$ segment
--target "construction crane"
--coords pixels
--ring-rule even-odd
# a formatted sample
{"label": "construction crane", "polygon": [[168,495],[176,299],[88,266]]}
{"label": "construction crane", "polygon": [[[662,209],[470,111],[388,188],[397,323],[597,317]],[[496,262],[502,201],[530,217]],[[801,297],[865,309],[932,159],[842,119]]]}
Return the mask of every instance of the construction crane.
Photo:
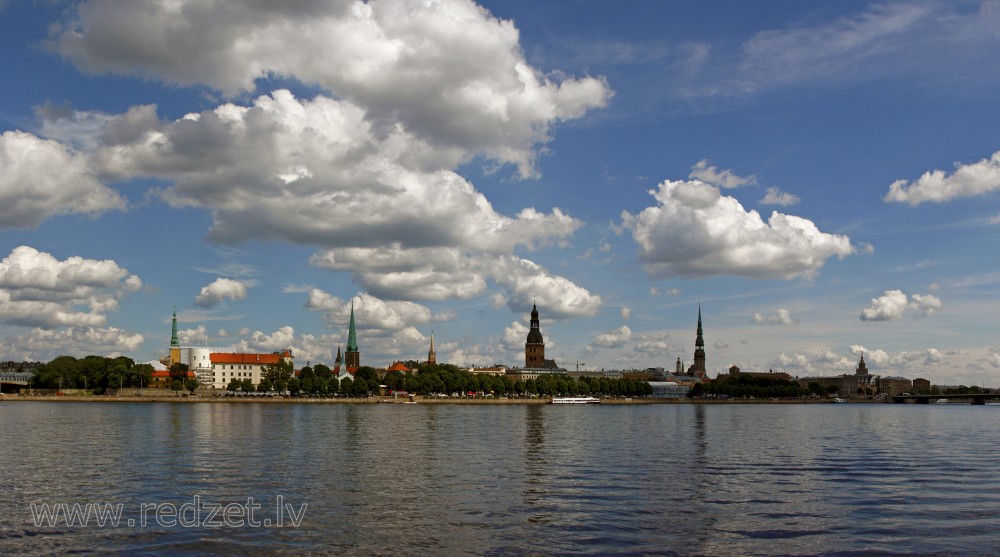
{"label": "construction crane", "polygon": [[576,363],[576,372],[577,372],[581,371],[579,369],[581,365],[587,365],[586,363],[582,363],[578,361]]}

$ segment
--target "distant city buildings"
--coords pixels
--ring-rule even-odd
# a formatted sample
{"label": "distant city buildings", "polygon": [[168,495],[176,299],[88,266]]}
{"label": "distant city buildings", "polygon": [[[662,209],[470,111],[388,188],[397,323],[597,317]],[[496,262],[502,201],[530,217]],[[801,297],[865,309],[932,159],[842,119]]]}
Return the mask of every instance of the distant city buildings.
{"label": "distant city buildings", "polygon": [[[511,368],[504,365],[467,368],[468,373],[504,376],[512,381],[524,381],[546,375],[562,375],[578,378],[584,377],[640,380],[648,382],[653,388],[653,396],[657,398],[675,398],[684,396],[697,385],[712,381],[708,375],[702,312],[698,305],[693,363],[685,369],[681,357],[677,358],[672,373],[660,367],[626,371],[612,370],[568,372],[546,356],[537,303],[533,304],[529,320],[529,330],[525,339],[524,366]],[[183,362],[182,349],[187,351],[188,378],[194,377],[204,386],[223,390],[234,380],[242,381],[249,380],[254,386],[261,383],[266,366],[294,360],[290,349],[273,353],[228,352],[224,349],[204,347],[180,347],[175,307],[172,317],[169,356],[154,368],[151,387],[170,387],[176,375],[170,373],[170,366]],[[783,372],[745,372],[733,364],[728,370],[728,376],[766,377],[796,381],[804,387],[816,382],[824,392],[834,392],[841,396],[855,396],[870,397],[878,394],[893,396],[908,392],[929,394],[933,387],[927,379],[910,380],[904,377],[875,375],[870,372],[862,354],[853,374],[830,376],[793,378]],[[354,307],[352,303],[349,322],[346,350],[338,346],[332,371],[337,379],[351,377],[361,366]],[[422,364],[414,360],[395,362],[384,371],[414,374]],[[437,365],[433,330],[430,336],[426,364]],[[41,365],[37,363],[2,362],[1,366],[7,371]]]}
{"label": "distant city buildings", "polygon": [[862,354],[854,374],[845,374],[837,376],[813,377],[797,378],[798,383],[805,388],[811,383],[819,384],[823,391],[832,391],[843,397],[870,397],[879,394],[900,394],[912,390],[912,382],[908,379],[900,377],[891,377],[881,378],[870,373]]}

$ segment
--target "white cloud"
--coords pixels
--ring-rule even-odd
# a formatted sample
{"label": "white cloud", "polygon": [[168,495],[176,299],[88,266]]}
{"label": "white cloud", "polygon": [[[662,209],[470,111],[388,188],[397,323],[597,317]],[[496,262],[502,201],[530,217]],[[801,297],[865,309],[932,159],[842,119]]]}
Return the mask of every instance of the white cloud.
{"label": "white cloud", "polygon": [[522,176],[534,175],[535,145],[549,140],[549,128],[554,122],[581,117],[588,110],[606,105],[612,94],[604,79],[590,77],[574,78],[557,73],[545,75],[525,61],[514,22],[494,18],[487,10],[467,0],[446,0],[425,3],[391,0],[286,6],[178,2],[170,6],[98,0],[79,5],[63,27],[52,32],[55,49],[83,69],[92,72],[134,73],[183,85],[205,84],[230,96],[255,90],[255,80],[272,76],[291,76],[305,83],[315,84],[352,104],[363,105],[380,127],[399,124],[447,150],[484,152],[490,159],[516,165]]}
{"label": "white cloud", "polygon": [[180,343],[185,346],[193,346],[204,345],[207,338],[207,328],[203,325],[199,325],[197,328],[193,329],[178,330],[178,338]]}
{"label": "white cloud", "polygon": [[[313,264],[351,272],[356,282],[376,297],[429,300],[466,299],[483,293],[491,277],[508,291],[507,303],[520,310],[528,297],[545,298],[554,316],[594,315],[601,298],[535,264],[512,255],[514,248],[561,245],[584,223],[553,207],[545,212],[529,206],[510,216],[497,213],[487,198],[455,170],[474,160],[489,166],[514,165],[521,177],[536,177],[535,159],[551,139],[551,127],[605,105],[613,94],[603,79],[540,73],[524,59],[515,26],[467,0],[426,3],[391,0],[282,8],[177,3],[167,8],[136,3],[123,8],[100,0],[79,6],[52,35],[54,48],[89,72],[133,73],[184,85],[206,84],[229,95],[256,91],[255,79],[280,76],[319,86],[320,93],[310,100],[298,100],[287,89],[260,95],[247,104],[228,103],[172,121],[160,120],[154,106],[138,106],[121,115],[42,110],[43,128],[72,141],[74,123],[87,124],[102,141],[89,147],[93,166],[108,180],[152,178],[171,184],[156,193],[173,206],[212,210],[211,240],[224,244],[271,239],[320,247]],[[505,269],[525,278],[538,293],[524,292],[489,266],[498,255]],[[130,21],[128,30],[113,22]]]}
{"label": "white cloud", "polygon": [[804,218],[773,212],[768,223],[764,222],[756,211],[746,211],[735,198],[720,195],[719,189],[699,181],[666,181],[649,193],[658,201],[656,206],[647,208],[635,215],[622,211],[623,226],[631,230],[647,273],[653,276],[703,276],[731,274],[760,278],[789,278],[815,275],[830,256],[844,257],[855,252],[846,236],[820,232],[814,223]]}
{"label": "white cloud", "polygon": [[536,263],[512,255],[494,256],[470,254],[457,249],[437,248],[405,249],[397,243],[382,249],[361,248],[326,250],[316,254],[310,260],[311,264],[324,268],[352,272],[356,282],[376,296],[387,299],[414,299],[443,300],[453,298],[469,298],[484,292],[488,278],[505,290],[506,294],[494,294],[490,300],[495,307],[505,302],[514,312],[525,312],[535,303],[544,308],[547,318],[560,318],[596,314],[602,302],[600,298],[564,277],[553,275]]}
{"label": "white cloud", "polygon": [[927,295],[913,294],[912,297],[911,307],[918,311],[924,317],[930,316],[942,308],[942,303],[940,299],[932,295]]}
{"label": "white cloud", "polygon": [[742,177],[735,174],[729,169],[719,170],[714,166],[710,166],[710,161],[703,159],[691,167],[691,171],[688,177],[694,179],[722,188],[733,188],[756,183],[756,177],[752,175],[747,177]]}
{"label": "white cloud", "polygon": [[523,350],[528,332],[529,328],[520,322],[514,320],[509,327],[505,327],[502,340],[504,348],[510,351],[514,351]]}
{"label": "white cloud", "polygon": [[679,352],[678,348],[669,342],[670,334],[665,332],[651,332],[636,334],[632,345],[633,350],[640,353],[667,359],[672,361],[670,356]]}
{"label": "white cloud", "polygon": [[921,317],[928,317],[940,310],[943,306],[942,301],[934,295],[926,295],[914,294],[911,302],[901,290],[887,290],[882,296],[872,299],[869,307],[863,309],[859,318],[863,321],[887,321],[896,320],[902,317],[910,310],[917,311]]}
{"label": "white cloud", "polygon": [[913,206],[928,202],[940,203],[959,198],[978,196],[1000,190],[1000,150],[988,158],[972,164],[957,165],[953,173],[949,175],[939,169],[924,173],[919,179],[911,183],[906,180],[898,180],[892,183],[884,199],[886,201],[906,203]]}
{"label": "white cloud", "polygon": [[474,346],[467,349],[456,349],[451,351],[447,358],[447,362],[462,368],[467,368],[472,366],[479,367],[490,367],[496,360],[496,355],[484,354],[477,352],[483,348],[479,346]]}
{"label": "white cloud", "polygon": [[57,215],[74,213],[95,216],[111,210],[123,210],[126,205],[125,199],[114,190],[105,186],[98,181],[88,164],[86,157],[55,141],[40,138],[22,131],[5,131],[0,136],[0,228],[35,227],[47,218]]}
{"label": "white cloud", "polygon": [[793,368],[810,369],[810,363],[808,357],[800,353],[787,354],[784,351],[775,358],[774,362],[778,368]]}
{"label": "white cloud", "polygon": [[410,301],[385,301],[369,294],[362,293],[344,301],[319,289],[313,289],[309,294],[305,308],[325,312],[325,318],[329,326],[344,329],[348,327],[352,305],[355,313],[355,320],[357,329],[379,329],[398,331],[417,325],[427,324],[432,320],[431,311],[426,307]]}
{"label": "white cloud", "polygon": [[865,357],[869,362],[873,362],[877,364],[887,364],[890,359],[889,355],[884,349],[869,349],[862,345],[851,345],[849,349],[852,355],[859,357]]}
{"label": "white cloud", "polygon": [[908,307],[908,300],[906,295],[899,290],[886,291],[881,297],[873,298],[870,306],[862,310],[861,317],[861,321],[886,321],[899,319],[903,316]]}
{"label": "white cloud", "polygon": [[1000,368],[1000,349],[994,348],[990,348],[986,354],[986,358],[990,365],[995,368]]}
{"label": "white cloud", "polygon": [[35,328],[23,335],[0,339],[0,352],[10,358],[26,361],[49,361],[59,355],[72,355],[79,357],[94,354],[115,357],[136,351],[143,344],[144,336],[113,327],[104,328],[94,327],[69,327],[54,330]]}
{"label": "white cloud", "polygon": [[63,326],[80,327],[95,327],[105,324],[107,312],[117,311],[119,300],[124,296],[141,288],[142,281],[112,260],[95,260],[74,256],[61,261],[49,254],[27,246],[19,246],[0,262],[0,321],[16,325],[35,326],[47,329]]}
{"label": "white cloud", "polygon": [[332,366],[337,339],[334,335],[322,335],[318,336],[309,334],[296,335],[294,328],[290,326],[283,326],[270,333],[259,331],[250,332],[246,329],[240,331],[241,335],[246,337],[228,348],[236,352],[263,353],[276,352],[291,348],[296,361],[296,366],[305,365],[306,360],[313,364],[322,363]]}
{"label": "white cloud", "polygon": [[765,196],[759,202],[760,204],[767,205],[772,205],[787,206],[794,205],[800,202],[800,198],[793,194],[786,192],[782,192],[776,187],[769,187],[766,191]]}
{"label": "white cloud", "polygon": [[596,336],[591,343],[591,346],[605,348],[621,348],[632,338],[632,332],[628,326],[623,326],[619,328]]}
{"label": "white cloud", "polygon": [[626,320],[630,319],[632,313],[632,309],[630,307],[624,306],[621,309],[621,315],[624,320]]}
{"label": "white cloud", "polygon": [[247,295],[247,285],[243,282],[226,278],[219,278],[208,285],[202,288],[195,301],[195,305],[200,307],[211,308],[221,303],[226,299],[237,301],[244,299]]}
{"label": "white cloud", "polygon": [[600,308],[602,301],[601,297],[594,294],[563,277],[551,274],[541,266],[531,261],[513,256],[507,256],[494,261],[493,280],[507,291],[508,306],[515,312],[526,312],[536,303],[540,312],[546,318],[559,318],[595,315]]}
{"label": "white cloud", "polygon": [[785,308],[779,308],[774,315],[765,315],[755,312],[753,318],[753,322],[758,324],[779,325],[788,325],[800,323],[800,320],[796,318],[792,318],[789,311]]}

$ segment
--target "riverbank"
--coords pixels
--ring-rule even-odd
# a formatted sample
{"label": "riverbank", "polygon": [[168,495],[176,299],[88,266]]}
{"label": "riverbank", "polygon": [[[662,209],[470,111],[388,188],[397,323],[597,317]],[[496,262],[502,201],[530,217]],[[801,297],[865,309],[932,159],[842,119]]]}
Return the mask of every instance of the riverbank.
{"label": "riverbank", "polygon": [[[21,402],[34,401],[38,402],[139,403],[180,403],[275,404],[398,404],[411,403],[410,398],[396,398],[385,396],[351,398],[273,397],[195,396],[175,394],[159,396],[149,396],[79,395],[75,396],[37,395],[4,395],[0,401]],[[600,403],[614,405],[680,404],[830,404],[831,400],[815,399],[686,399],[618,398],[602,398]],[[439,397],[417,397],[412,402],[420,404],[455,404],[464,405],[547,404],[547,398]],[[880,400],[853,400],[849,403],[884,403]]]}

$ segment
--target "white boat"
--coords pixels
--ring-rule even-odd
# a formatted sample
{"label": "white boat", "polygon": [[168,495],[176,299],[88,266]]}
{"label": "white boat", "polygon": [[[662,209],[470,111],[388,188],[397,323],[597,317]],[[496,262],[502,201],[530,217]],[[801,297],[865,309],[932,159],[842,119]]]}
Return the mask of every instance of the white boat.
{"label": "white boat", "polygon": [[593,397],[550,397],[548,402],[551,404],[588,404],[601,403],[600,399]]}
{"label": "white boat", "polygon": [[942,399],[936,399],[934,402],[937,404],[944,404],[948,403],[948,399],[940,398]]}
{"label": "white boat", "polygon": [[834,398],[832,402],[835,403],[845,403],[847,402],[846,399],[845,399],[838,397],[836,398]]}

